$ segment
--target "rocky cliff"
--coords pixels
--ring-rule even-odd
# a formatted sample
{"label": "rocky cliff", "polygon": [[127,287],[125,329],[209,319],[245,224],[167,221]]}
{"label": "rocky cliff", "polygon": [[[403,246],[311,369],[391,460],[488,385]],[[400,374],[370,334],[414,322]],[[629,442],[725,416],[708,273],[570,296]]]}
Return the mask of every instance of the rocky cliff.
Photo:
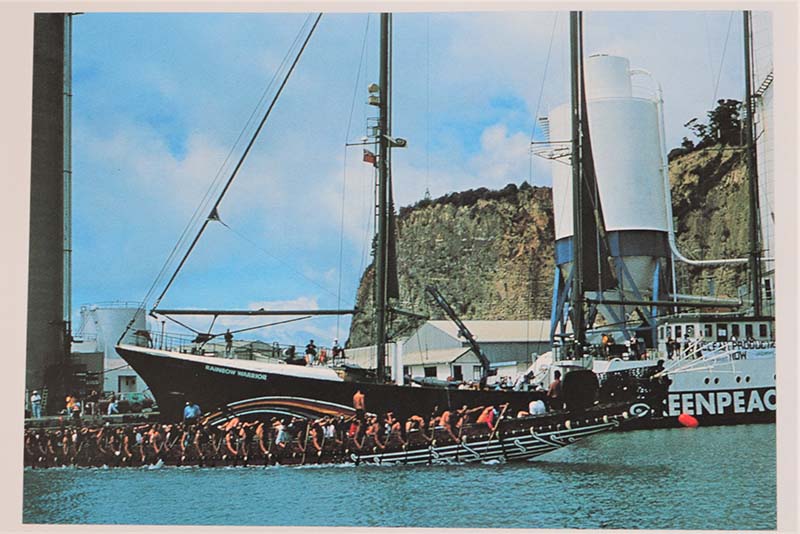
{"label": "rocky cliff", "polygon": [[[439,319],[444,315],[423,290],[428,283],[437,286],[462,319],[548,319],[550,315],[554,263],[553,258],[554,229],[551,188],[523,185],[511,184],[499,191],[483,189],[454,193],[432,200],[424,200],[400,210],[397,221],[397,245],[400,297],[396,307]],[[682,252],[692,259],[740,257],[747,253],[747,192],[744,159],[739,150],[718,146],[698,150],[675,157],[670,163],[670,175],[677,241]],[[680,292],[735,297],[737,287],[745,282],[745,267],[726,267],[702,269],[679,266],[676,274]],[[373,288],[374,270],[370,265],[362,277],[355,304],[367,312],[356,316],[351,327],[349,345],[358,346],[374,343],[373,312]],[[420,321],[396,314],[390,323],[390,336],[404,335]]]}

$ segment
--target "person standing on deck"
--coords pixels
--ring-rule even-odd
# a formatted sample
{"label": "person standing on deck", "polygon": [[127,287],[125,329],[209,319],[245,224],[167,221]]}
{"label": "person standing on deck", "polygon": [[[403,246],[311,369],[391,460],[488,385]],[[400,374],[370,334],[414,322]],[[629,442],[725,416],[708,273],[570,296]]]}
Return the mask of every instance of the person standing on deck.
{"label": "person standing on deck", "polygon": [[312,338],[306,346],[305,355],[307,365],[313,365],[315,361],[317,352],[316,347]]}
{"label": "person standing on deck", "polygon": [[353,407],[356,411],[356,417],[359,422],[363,421],[365,413],[365,395],[359,388],[353,396]]}
{"label": "person standing on deck", "polygon": [[562,395],[561,374],[559,370],[554,371],[554,380],[550,385],[547,394],[551,408],[554,409],[559,409],[563,408]]}
{"label": "person standing on deck", "polygon": [[224,335],[224,339],[226,344],[225,353],[225,358],[232,358],[232,351],[233,335],[228,328]]}
{"label": "person standing on deck", "polygon": [[333,362],[335,363],[337,359],[342,354],[342,350],[339,344],[338,338],[334,338],[332,346],[331,349]]}
{"label": "person standing on deck", "polygon": [[30,399],[32,415],[33,418],[41,418],[41,406],[42,398],[38,390],[34,390],[31,395]]}
{"label": "person standing on deck", "polygon": [[183,415],[183,422],[187,425],[189,425],[197,423],[199,418],[202,413],[200,408],[197,404],[187,401],[184,408]]}

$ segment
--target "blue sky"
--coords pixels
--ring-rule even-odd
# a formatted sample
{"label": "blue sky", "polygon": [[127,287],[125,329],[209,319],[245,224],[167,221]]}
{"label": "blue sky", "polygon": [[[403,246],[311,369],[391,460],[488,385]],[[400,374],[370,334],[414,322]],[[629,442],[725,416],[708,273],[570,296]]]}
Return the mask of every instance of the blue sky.
{"label": "blue sky", "polygon": [[[306,14],[88,14],[73,19],[73,301],[77,321],[79,305],[118,300],[141,301],[221,166],[304,21]],[[370,260],[368,246],[372,230],[372,167],[361,162],[361,147],[345,149],[345,141],[358,141],[375,109],[365,105],[367,84],[377,80],[379,18],[374,14],[325,14],[293,76],[219,211],[227,227],[212,223],[162,303],[162,307],[235,308],[328,308],[353,306],[358,279]],[[433,196],[480,186],[499,188],[511,182],[550,185],[548,162],[529,155],[528,148],[535,119],[568,99],[568,15],[564,12],[397,14],[394,18],[394,134],[409,140],[408,148],[394,151],[395,198],[400,206],[416,202],[428,188]],[[588,12],[585,16],[586,51],[625,55],[633,66],[650,70],[664,87],[667,145],[675,147],[686,133],[682,124],[692,117],[704,117],[717,98],[742,98],[741,13],[721,12]],[[327,318],[295,323],[254,334],[269,340],[303,344],[311,337],[323,344],[347,337],[348,321]],[[235,328],[253,323],[232,319],[217,326]],[[205,318],[194,324],[206,329]]]}

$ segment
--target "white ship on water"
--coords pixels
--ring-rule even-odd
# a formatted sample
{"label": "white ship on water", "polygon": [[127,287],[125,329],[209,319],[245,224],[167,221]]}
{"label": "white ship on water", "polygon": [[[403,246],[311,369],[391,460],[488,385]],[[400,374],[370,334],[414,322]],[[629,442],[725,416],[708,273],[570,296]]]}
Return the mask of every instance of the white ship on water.
{"label": "white ship on water", "polygon": [[[743,101],[751,103],[751,112],[743,105],[744,142],[741,153],[753,155],[748,164],[751,186],[750,226],[751,251],[747,257],[692,261],[678,250],[674,232],[660,84],[645,70],[631,68],[626,58],[604,55],[591,56],[586,63],[588,111],[603,233],[598,250],[607,252],[612,273],[602,273],[602,259],[584,272],[591,324],[599,314],[603,318],[590,327],[585,343],[599,348],[590,355],[573,354],[572,309],[568,306],[572,285],[573,194],[569,148],[556,140],[570,139],[570,110],[568,104],[552,110],[547,120],[550,139],[555,140],[540,153],[553,161],[557,272],[551,322],[555,349],[531,368],[541,385],[548,382],[554,367],[589,366],[602,377],[606,372],[627,370],[631,373],[660,364],[672,383],[662,417],[648,420],[647,426],[775,422],[776,390],[774,319],[774,210],[772,110],[771,13],[744,13],[745,56],[747,89]],[[749,264],[750,284],[735,300],[681,294],[676,285],[675,264],[682,262],[695,267]],[[707,311],[687,313],[688,308]]]}

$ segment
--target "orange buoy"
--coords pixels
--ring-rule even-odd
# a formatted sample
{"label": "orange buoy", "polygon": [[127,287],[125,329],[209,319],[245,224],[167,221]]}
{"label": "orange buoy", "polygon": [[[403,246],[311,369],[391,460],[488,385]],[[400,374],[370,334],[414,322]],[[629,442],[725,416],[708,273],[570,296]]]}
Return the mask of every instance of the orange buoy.
{"label": "orange buoy", "polygon": [[691,415],[685,413],[681,413],[678,417],[678,422],[685,427],[694,428],[698,427],[699,423],[697,419]]}

